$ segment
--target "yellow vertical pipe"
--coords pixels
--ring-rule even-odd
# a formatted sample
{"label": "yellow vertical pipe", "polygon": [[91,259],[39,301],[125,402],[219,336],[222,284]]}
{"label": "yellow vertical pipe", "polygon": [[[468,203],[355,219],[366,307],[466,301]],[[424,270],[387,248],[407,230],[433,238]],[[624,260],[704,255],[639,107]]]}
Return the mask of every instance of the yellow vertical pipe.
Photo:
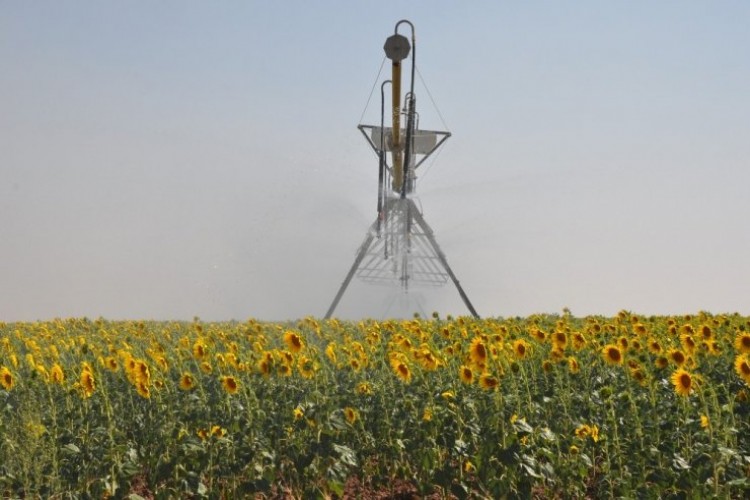
{"label": "yellow vertical pipe", "polygon": [[402,151],[400,137],[400,118],[401,96],[401,66],[400,61],[394,60],[392,66],[392,147],[393,168],[392,189],[400,193],[403,181],[403,164]]}

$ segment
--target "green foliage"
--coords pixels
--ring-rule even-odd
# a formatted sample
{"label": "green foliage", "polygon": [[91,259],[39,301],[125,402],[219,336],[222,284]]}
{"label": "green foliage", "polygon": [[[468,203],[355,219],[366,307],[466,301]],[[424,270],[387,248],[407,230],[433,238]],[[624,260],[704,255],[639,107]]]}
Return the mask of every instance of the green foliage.
{"label": "green foliage", "polygon": [[[342,497],[356,484],[373,492],[389,492],[406,483],[420,496],[547,497],[564,490],[569,497],[744,497],[750,490],[750,385],[739,364],[749,356],[741,343],[750,321],[736,314],[641,318],[624,311],[614,318],[537,315],[526,318],[474,320],[469,318],[347,322],[304,319],[291,325],[250,321],[240,323],[156,322],[74,319],[0,325],[0,494],[4,497],[242,497],[257,494],[308,497]],[[604,346],[615,346],[623,359],[609,359]],[[668,355],[676,349],[686,358],[679,364]]]}

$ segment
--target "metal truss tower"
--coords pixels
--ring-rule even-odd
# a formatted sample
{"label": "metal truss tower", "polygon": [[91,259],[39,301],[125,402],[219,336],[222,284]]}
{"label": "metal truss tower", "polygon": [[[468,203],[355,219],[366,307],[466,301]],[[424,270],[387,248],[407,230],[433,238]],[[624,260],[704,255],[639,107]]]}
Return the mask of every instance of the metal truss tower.
{"label": "metal truss tower", "polygon": [[[416,45],[413,26],[407,19],[397,22],[394,34],[387,39],[384,48],[386,55],[392,62],[392,79],[381,84],[381,126],[363,125],[357,126],[379,158],[379,167],[377,218],[370,227],[352,265],[325,316],[330,319],[354,275],[368,283],[397,284],[406,292],[410,285],[429,286],[441,286],[451,280],[467,308],[474,317],[479,317],[454,273],[415,201],[416,171],[450,136],[450,131],[419,130],[414,90],[415,60]],[[401,107],[401,61],[411,53],[411,87]],[[392,88],[392,127],[385,127],[385,87],[388,83]],[[408,39],[398,33],[399,26],[405,23],[412,28],[411,46]],[[401,129],[401,118],[406,115],[406,127]],[[392,159],[388,163],[388,153]]]}

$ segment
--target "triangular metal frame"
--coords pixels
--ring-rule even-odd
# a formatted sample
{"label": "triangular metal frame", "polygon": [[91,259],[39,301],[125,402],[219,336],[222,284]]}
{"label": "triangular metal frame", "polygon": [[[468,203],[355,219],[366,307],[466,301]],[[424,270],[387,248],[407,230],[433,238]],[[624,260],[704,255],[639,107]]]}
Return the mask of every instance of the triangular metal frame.
{"label": "triangular metal frame", "polygon": [[[370,227],[359,249],[352,265],[326,314],[325,318],[331,317],[352,279],[356,274],[365,281],[390,283],[397,281],[407,290],[410,281],[417,284],[442,285],[450,278],[467,308],[475,318],[479,316],[449,265],[446,257],[436,240],[432,229],[427,223],[412,198],[391,197],[387,199],[385,208],[386,220],[377,219]],[[397,235],[387,230],[389,218],[403,218],[395,224],[403,229],[403,234]],[[389,249],[395,245],[399,250],[389,254]],[[400,258],[402,262],[393,262]]]}

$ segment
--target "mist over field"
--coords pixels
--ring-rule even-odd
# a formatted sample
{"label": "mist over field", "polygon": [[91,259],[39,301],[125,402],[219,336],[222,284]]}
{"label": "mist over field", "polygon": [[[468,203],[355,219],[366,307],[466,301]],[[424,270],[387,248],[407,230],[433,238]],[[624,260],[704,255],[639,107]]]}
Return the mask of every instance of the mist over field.
{"label": "mist over field", "polygon": [[[192,2],[106,4],[41,2],[4,2],[0,8],[0,296],[0,319],[10,321],[89,316],[117,319],[247,319],[284,320],[325,314],[376,214],[377,160],[355,125],[379,122],[379,93],[365,106],[382,63],[384,42],[401,18],[416,25],[418,79],[416,90],[421,128],[442,129],[441,115],[453,135],[435,160],[418,173],[417,190],[423,212],[463,287],[481,316],[514,317],[569,308],[576,314],[615,315],[621,308],[647,314],[750,311],[750,231],[741,218],[749,212],[750,119],[750,5],[734,2],[634,2],[617,6],[596,2],[507,4],[434,2],[428,7],[389,1],[370,4],[306,3],[215,5]],[[335,314],[343,318],[468,314],[453,286],[402,293],[353,281]]]}

